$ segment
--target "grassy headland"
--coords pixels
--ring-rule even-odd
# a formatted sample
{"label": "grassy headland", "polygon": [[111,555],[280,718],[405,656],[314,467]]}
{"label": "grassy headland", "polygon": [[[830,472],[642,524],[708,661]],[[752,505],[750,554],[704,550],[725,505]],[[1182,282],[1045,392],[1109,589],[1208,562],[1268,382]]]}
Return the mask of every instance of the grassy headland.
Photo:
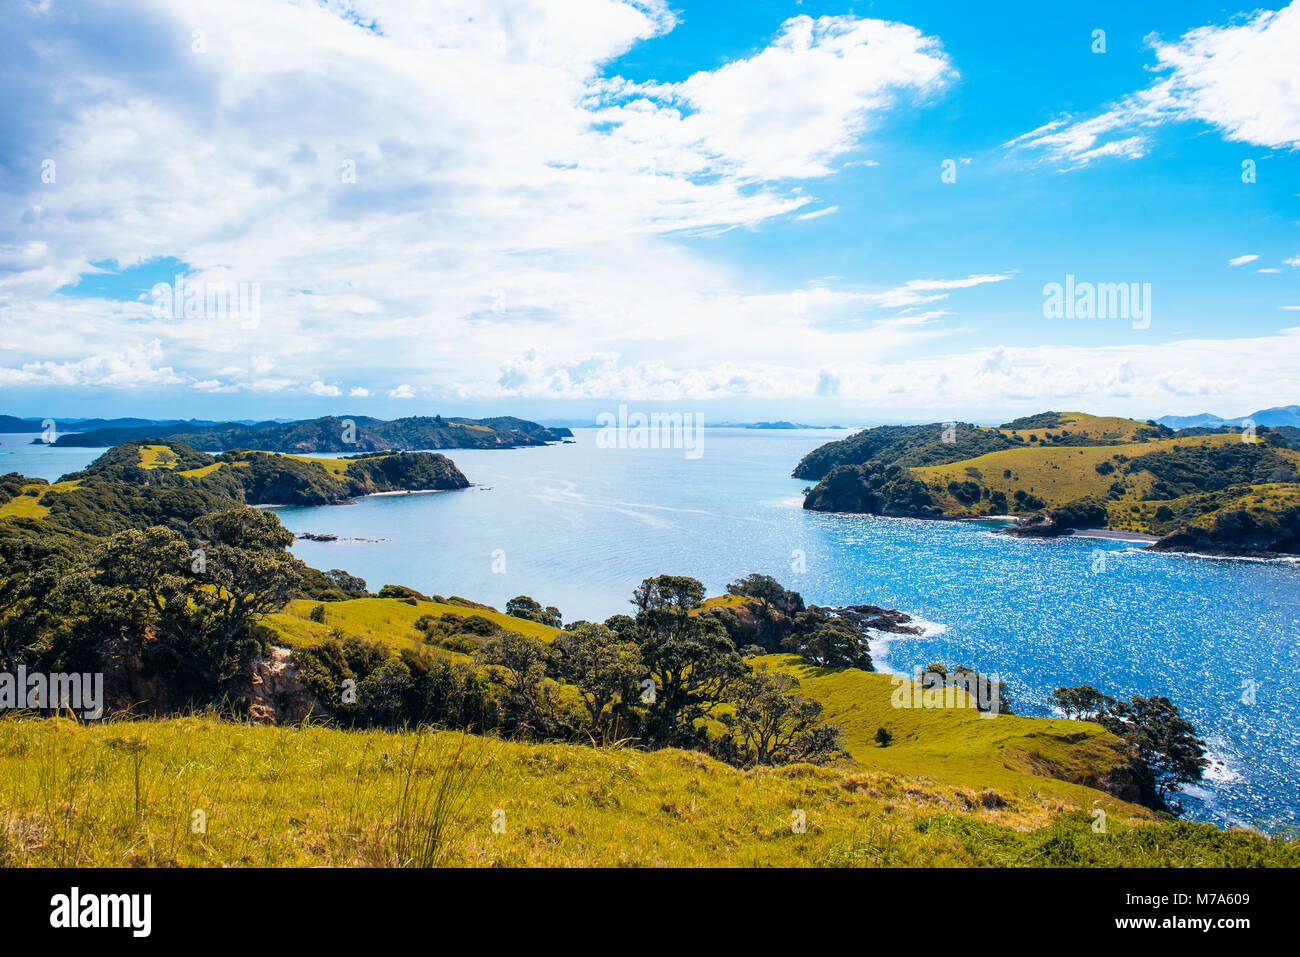
{"label": "grassy headland", "polygon": [[996,429],[954,423],[872,429],[818,448],[798,464],[793,475],[817,480],[804,502],[806,509],[953,518],[1007,515],[1037,518],[1033,527],[1045,534],[1068,533],[1076,527],[1096,527],[1170,537],[1161,547],[1255,553],[1300,552],[1300,455],[1280,433],[1190,430],[1185,435],[1148,422],[1075,413],[1046,413],[1010,422]]}

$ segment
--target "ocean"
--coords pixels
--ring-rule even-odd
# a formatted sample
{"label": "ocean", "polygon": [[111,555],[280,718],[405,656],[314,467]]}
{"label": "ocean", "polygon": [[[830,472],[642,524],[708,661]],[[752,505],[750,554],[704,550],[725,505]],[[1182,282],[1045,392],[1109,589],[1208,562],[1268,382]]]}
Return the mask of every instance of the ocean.
{"label": "ocean", "polygon": [[[458,595],[499,606],[520,593],[561,609],[566,619],[598,620],[630,609],[631,590],[645,577],[662,573],[694,575],[713,593],[750,571],[768,573],[816,604],[871,603],[904,610],[926,625],[922,636],[885,636],[872,644],[878,669],[901,672],[936,661],[966,665],[1005,680],[1016,713],[1046,716],[1053,688],[1087,683],[1111,695],[1160,694],[1172,699],[1206,739],[1215,762],[1203,784],[1184,792],[1189,817],[1272,828],[1294,825],[1300,812],[1300,706],[1287,690],[1287,675],[1300,673],[1300,564],[1148,553],[1129,542],[1097,539],[1018,540],[980,524],[809,513],[799,507],[805,482],[788,476],[802,455],[844,432],[708,429],[698,458],[674,449],[600,448],[595,431],[578,429],[573,444],[514,450],[448,450],[475,487],[462,491],[374,496],[348,505],[275,510],[291,530],[340,536],[337,542],[298,541],[294,552],[316,568],[346,568],[376,590],[385,583],[405,584],[431,594]],[[0,473],[14,470],[52,479],[93,459],[100,450],[32,448],[27,437],[0,436]]]}

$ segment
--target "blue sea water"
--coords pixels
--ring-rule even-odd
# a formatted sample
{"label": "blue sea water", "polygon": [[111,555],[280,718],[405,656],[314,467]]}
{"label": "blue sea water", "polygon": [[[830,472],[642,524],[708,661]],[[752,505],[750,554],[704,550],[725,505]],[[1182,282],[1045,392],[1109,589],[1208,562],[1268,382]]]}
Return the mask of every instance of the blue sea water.
{"label": "blue sea water", "polygon": [[[499,606],[523,593],[562,609],[566,619],[597,620],[628,609],[632,589],[642,578],[659,573],[689,574],[715,591],[750,571],[765,571],[818,604],[871,603],[902,609],[928,624],[921,637],[894,636],[873,646],[878,668],[904,672],[937,660],[998,674],[1008,685],[1016,713],[1048,714],[1048,696],[1055,687],[1088,683],[1112,695],[1163,694],[1174,700],[1205,737],[1216,762],[1202,785],[1185,792],[1190,816],[1222,823],[1294,825],[1300,812],[1300,705],[1290,682],[1300,671],[1300,565],[1148,553],[1130,543],[1092,539],[1016,540],[975,524],[808,513],[799,508],[804,481],[788,478],[793,465],[808,451],[844,432],[708,429],[699,459],[680,451],[598,448],[594,430],[575,430],[576,443],[521,450],[456,450],[448,453],[476,486],[463,491],[372,497],[344,506],[276,510],[293,531],[336,534],[339,542],[298,541],[294,552],[319,569],[345,568],[377,587],[395,582],[442,595],[456,594]],[[16,457],[32,461],[21,467],[8,460],[9,437],[1,435],[0,472],[15,470],[50,478],[90,461],[96,450],[33,449]]]}

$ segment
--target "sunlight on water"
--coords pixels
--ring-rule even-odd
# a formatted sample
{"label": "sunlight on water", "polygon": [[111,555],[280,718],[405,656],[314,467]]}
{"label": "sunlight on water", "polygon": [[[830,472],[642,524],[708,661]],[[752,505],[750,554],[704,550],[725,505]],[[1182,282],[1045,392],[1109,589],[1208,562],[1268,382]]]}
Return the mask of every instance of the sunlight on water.
{"label": "sunlight on water", "polygon": [[[1294,823],[1300,810],[1300,708],[1287,688],[1300,667],[1300,567],[1294,563],[1217,560],[1141,552],[1130,543],[1080,539],[1025,541],[997,535],[975,524],[806,513],[798,505],[805,482],[787,477],[800,456],[840,433],[709,430],[700,459],[689,460],[678,450],[598,449],[590,431],[579,430],[577,444],[518,450],[456,450],[448,453],[477,487],[439,494],[375,497],[344,506],[276,510],[291,530],[339,535],[337,543],[299,541],[295,553],[317,568],[345,568],[367,580],[372,591],[387,583],[403,583],[430,593],[457,594],[499,606],[522,593],[562,609],[567,619],[599,619],[628,610],[631,590],[645,576],[666,572],[695,575],[714,592],[750,570],[770,573],[817,604],[873,603],[901,609],[928,623],[923,636],[893,636],[874,645],[882,669],[902,671],[939,660],[1002,676],[1018,713],[1045,714],[1051,689],[1086,682],[1116,696],[1157,692],[1173,699],[1208,741],[1215,763],[1201,786],[1187,793],[1190,814],[1222,822]],[[97,450],[15,449],[3,436],[10,463],[0,468],[51,478],[89,462]],[[505,574],[493,574],[494,551],[505,552]],[[1253,705],[1243,700],[1246,681],[1258,682]],[[800,552],[806,571],[794,571]]]}

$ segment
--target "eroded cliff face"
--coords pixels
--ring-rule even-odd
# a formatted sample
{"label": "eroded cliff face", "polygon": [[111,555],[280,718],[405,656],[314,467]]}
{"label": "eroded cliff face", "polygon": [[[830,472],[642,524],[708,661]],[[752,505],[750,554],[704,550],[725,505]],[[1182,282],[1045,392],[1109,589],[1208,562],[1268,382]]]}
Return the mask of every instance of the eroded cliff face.
{"label": "eroded cliff face", "polygon": [[[140,645],[123,640],[109,647],[103,659],[105,714],[126,713],[141,717],[160,717],[178,714],[208,704],[194,688],[176,680],[148,663]],[[302,722],[314,709],[321,711],[314,695],[304,684],[289,649],[272,645],[267,654],[252,661],[243,675],[234,681],[221,704],[257,724],[281,724]]]}
{"label": "eroded cliff face", "polygon": [[316,699],[303,682],[289,649],[272,646],[267,657],[260,657],[253,662],[246,677],[235,685],[232,693],[247,702],[247,717],[255,723],[266,724],[298,723],[305,719],[316,704]]}

